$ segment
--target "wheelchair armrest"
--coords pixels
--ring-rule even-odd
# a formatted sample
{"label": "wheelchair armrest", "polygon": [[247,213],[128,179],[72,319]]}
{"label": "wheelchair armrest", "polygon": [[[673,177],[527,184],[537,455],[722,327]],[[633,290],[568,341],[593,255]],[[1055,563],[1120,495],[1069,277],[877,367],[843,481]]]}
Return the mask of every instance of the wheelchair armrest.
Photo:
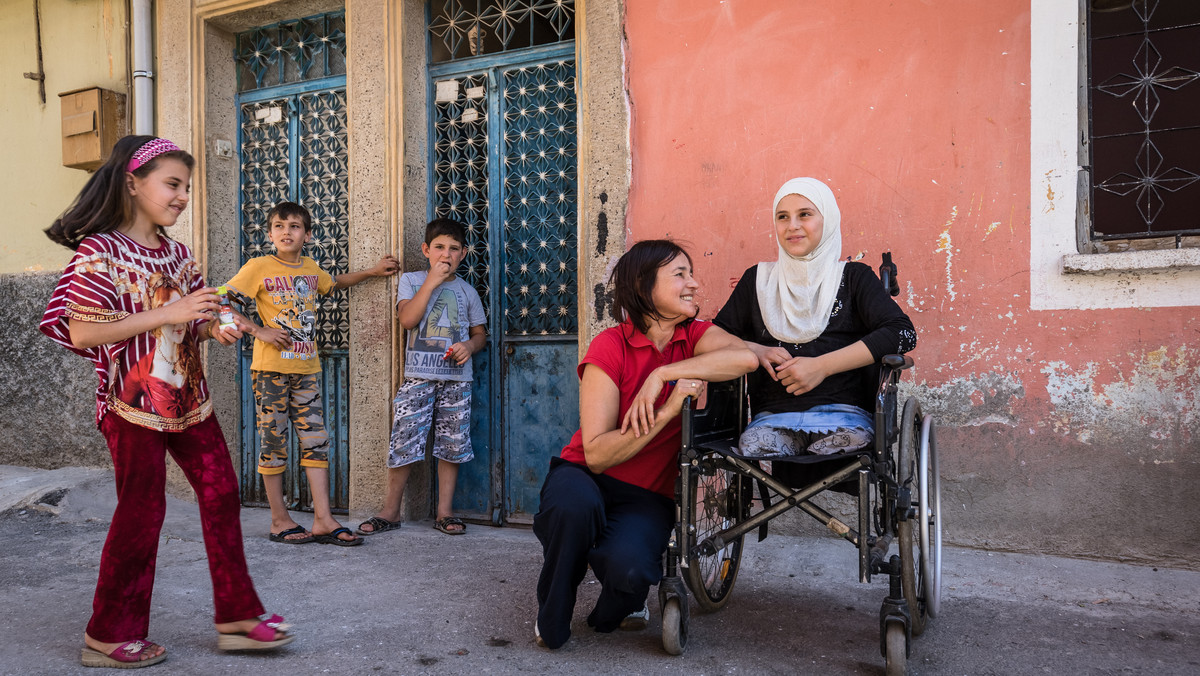
{"label": "wheelchair armrest", "polygon": [[886,355],[882,358],[882,364],[886,367],[896,370],[905,370],[912,367],[914,363],[913,359],[907,355],[890,354]]}

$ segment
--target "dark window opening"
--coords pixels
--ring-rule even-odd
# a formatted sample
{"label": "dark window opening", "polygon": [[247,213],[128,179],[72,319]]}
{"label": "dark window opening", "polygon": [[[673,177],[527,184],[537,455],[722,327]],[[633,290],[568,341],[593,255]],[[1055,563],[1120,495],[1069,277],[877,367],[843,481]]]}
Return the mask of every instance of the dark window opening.
{"label": "dark window opening", "polygon": [[[1200,3],[1193,0],[1087,0],[1088,142],[1084,158],[1090,175],[1090,240],[1117,244],[1124,241],[1126,248],[1174,248],[1194,244],[1200,232],[1200,48]],[[1152,240],[1138,244],[1132,240]]]}

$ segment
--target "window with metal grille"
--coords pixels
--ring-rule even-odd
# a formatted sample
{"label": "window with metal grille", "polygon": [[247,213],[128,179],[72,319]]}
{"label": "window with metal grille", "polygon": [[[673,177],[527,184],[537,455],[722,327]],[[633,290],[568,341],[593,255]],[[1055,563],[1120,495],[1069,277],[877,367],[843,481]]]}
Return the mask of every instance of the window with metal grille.
{"label": "window with metal grille", "polygon": [[1081,211],[1086,230],[1084,252],[1200,246],[1200,118],[1200,1],[1182,0],[1086,0],[1088,136],[1084,144],[1083,162],[1090,176],[1090,204]]}
{"label": "window with metal grille", "polygon": [[346,75],[346,40],[344,12],[339,11],[261,27],[238,34],[235,41],[235,58],[239,93],[294,83]]}
{"label": "window with metal grille", "polygon": [[574,0],[433,0],[429,5],[430,61],[437,63],[574,40]]}

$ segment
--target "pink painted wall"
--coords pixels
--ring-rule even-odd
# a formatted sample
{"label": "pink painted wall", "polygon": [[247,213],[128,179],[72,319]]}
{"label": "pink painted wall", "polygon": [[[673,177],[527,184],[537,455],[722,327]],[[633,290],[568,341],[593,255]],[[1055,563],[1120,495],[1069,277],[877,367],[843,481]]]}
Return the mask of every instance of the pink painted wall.
{"label": "pink painted wall", "polygon": [[667,235],[690,242],[703,290],[704,316],[714,315],[745,268],[776,256],[770,214],[773,192],[788,178],[807,174],[825,180],[837,195],[843,216],[844,253],[877,266],[881,251],[891,248],[900,267],[900,301],[921,335],[910,385],[940,420],[948,538],[962,544],[1200,566],[1200,512],[1193,497],[1200,478],[1197,390],[1200,373],[1200,321],[1195,308],[1033,312],[1029,304],[1030,190],[1030,32],[1028,0],[976,3],[783,0],[660,0],[626,3],[628,88],[632,109],[632,186],[627,225],[628,242]]}

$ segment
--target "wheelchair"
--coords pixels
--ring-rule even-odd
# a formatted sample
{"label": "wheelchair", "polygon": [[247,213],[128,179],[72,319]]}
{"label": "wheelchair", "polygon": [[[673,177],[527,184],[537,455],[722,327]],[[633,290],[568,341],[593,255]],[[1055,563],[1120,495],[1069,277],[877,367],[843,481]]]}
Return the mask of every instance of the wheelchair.
{"label": "wheelchair", "polygon": [[[759,459],[739,456],[736,446],[749,418],[745,378],[708,384],[707,405],[698,410],[689,397],[683,408],[679,475],[676,484],[676,523],[666,550],[664,578],[659,586],[663,645],[668,654],[679,655],[687,648],[689,620],[688,589],[701,609],[712,613],[728,603],[739,572],[745,535],[757,529],[760,542],[766,536],[768,521],[793,508],[800,509],[858,548],[859,582],[870,583],[872,576],[888,576],[889,590],[879,612],[880,648],[888,676],[906,673],[911,640],[922,633],[940,609],[942,551],[940,489],[934,421],[912,397],[899,406],[898,386],[902,372],[914,364],[908,355],[886,355],[869,376],[878,385],[873,396],[875,437],[873,446],[833,456],[814,456],[834,469],[797,489],[762,469]],[[847,524],[810,500],[830,488],[857,494],[857,524]],[[897,296],[896,268],[885,252],[879,275],[890,295]],[[754,506],[757,487],[759,507]]]}

